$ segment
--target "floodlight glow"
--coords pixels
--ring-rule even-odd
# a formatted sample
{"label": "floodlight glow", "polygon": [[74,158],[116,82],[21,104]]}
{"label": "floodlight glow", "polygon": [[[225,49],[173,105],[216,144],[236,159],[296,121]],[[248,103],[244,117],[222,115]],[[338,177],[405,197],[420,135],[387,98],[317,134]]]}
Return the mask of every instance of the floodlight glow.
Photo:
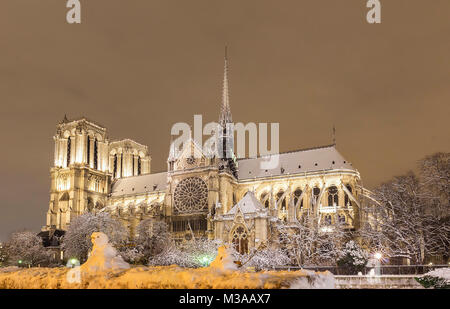
{"label": "floodlight glow", "polygon": [[379,260],[382,258],[382,254],[378,252],[374,254],[374,257]]}

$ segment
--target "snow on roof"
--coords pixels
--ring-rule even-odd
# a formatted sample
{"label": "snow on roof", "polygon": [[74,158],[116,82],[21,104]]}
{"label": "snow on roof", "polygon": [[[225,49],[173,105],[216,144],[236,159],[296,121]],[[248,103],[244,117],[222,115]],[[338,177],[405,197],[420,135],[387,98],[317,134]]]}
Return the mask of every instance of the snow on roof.
{"label": "snow on roof", "polygon": [[118,179],[112,186],[112,195],[113,197],[130,194],[139,194],[156,191],[165,190],[167,185],[167,172],[161,172],[161,173],[141,175],[139,176],[127,177]]}
{"label": "snow on roof", "polygon": [[243,214],[254,213],[258,212],[259,211],[264,210],[264,208],[259,201],[255,196],[253,192],[249,191],[244,195],[244,197],[226,214],[229,215],[234,214],[236,213],[238,208],[240,208]]}
{"label": "snow on roof", "polygon": [[330,145],[316,148],[283,153],[279,154],[279,161],[275,168],[269,169],[265,169],[261,168],[261,163],[265,161],[268,162],[268,158],[275,156],[273,155],[255,158],[241,159],[238,160],[239,174],[237,179],[241,180],[273,176],[311,172],[334,169],[346,169],[355,170],[350,162],[346,161],[340,153],[336,149],[334,145]]}

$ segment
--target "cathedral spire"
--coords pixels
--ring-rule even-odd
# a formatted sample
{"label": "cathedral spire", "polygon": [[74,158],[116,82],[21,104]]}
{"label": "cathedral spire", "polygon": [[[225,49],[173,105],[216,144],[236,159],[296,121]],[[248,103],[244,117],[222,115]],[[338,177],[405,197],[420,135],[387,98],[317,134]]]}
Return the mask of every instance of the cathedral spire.
{"label": "cathedral spire", "polygon": [[232,118],[229,100],[229,95],[228,74],[228,66],[227,47],[225,47],[224,66],[224,72],[223,85],[222,98],[221,115],[220,113],[219,123],[224,127],[225,127],[227,123],[232,123]]}

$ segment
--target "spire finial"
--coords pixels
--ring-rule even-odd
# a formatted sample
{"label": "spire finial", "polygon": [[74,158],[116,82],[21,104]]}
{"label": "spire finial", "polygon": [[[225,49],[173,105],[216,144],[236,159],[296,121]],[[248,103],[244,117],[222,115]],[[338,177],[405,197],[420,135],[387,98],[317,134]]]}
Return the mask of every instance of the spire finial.
{"label": "spire finial", "polygon": [[65,113],[63,120],[61,122],[62,124],[66,123],[70,122],[69,121],[66,114]]}
{"label": "spire finial", "polygon": [[229,101],[229,95],[228,74],[228,57],[227,46],[225,46],[224,65],[223,89],[222,96],[222,104],[220,117],[219,121],[222,126],[225,127],[227,122],[228,123],[232,123],[232,119],[230,106]]}

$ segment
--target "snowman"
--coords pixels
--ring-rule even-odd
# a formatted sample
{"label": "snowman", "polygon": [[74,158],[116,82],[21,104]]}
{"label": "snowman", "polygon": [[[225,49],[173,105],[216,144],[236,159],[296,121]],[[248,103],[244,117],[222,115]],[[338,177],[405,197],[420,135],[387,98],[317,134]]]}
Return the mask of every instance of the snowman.
{"label": "snowman", "polygon": [[108,236],[101,232],[95,232],[91,234],[91,239],[93,246],[93,248],[89,257],[87,261],[80,267],[82,272],[93,272],[109,270],[115,270],[126,269],[130,268],[129,264],[124,261],[115,248],[113,248],[109,242]]}

